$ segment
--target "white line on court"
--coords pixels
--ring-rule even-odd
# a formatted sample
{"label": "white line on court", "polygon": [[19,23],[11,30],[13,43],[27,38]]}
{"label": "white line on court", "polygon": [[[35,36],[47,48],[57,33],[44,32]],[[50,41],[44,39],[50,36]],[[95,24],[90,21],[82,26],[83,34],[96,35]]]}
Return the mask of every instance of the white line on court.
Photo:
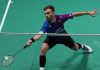
{"label": "white line on court", "polygon": [[7,6],[3,17],[1,22],[0,29],[0,33],[2,29],[2,28],[4,24],[5,19],[10,6],[10,5],[12,2],[13,1],[9,0]]}

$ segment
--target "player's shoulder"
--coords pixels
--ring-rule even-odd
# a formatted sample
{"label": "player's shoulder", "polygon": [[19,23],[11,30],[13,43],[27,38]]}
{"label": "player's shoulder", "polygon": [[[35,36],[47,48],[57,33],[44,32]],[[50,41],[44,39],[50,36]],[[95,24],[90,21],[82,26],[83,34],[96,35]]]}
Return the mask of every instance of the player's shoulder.
{"label": "player's shoulder", "polygon": [[60,14],[54,16],[59,17],[60,17],[68,15],[72,15],[72,13],[68,13],[64,14]]}
{"label": "player's shoulder", "polygon": [[48,22],[45,18],[44,23],[48,23]]}
{"label": "player's shoulder", "polygon": [[47,20],[45,20],[44,23],[45,26],[48,26],[49,24]]}
{"label": "player's shoulder", "polygon": [[63,16],[61,14],[57,14],[56,16],[55,14],[56,19],[59,19]]}
{"label": "player's shoulder", "polygon": [[64,14],[56,15],[56,18],[62,19],[65,18],[69,18],[73,17],[72,13],[66,13],[68,14]]}
{"label": "player's shoulder", "polygon": [[67,15],[70,15],[68,14],[59,14],[55,15],[56,17],[57,18],[62,18]]}

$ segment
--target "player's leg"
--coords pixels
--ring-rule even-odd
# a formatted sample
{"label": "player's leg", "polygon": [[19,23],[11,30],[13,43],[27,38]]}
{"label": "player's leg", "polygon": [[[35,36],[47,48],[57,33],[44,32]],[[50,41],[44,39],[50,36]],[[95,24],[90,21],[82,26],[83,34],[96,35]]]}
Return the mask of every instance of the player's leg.
{"label": "player's leg", "polygon": [[48,51],[49,47],[47,43],[43,43],[40,54],[40,70],[44,70],[44,69],[46,62],[46,52]]}
{"label": "player's leg", "polygon": [[74,41],[70,36],[66,36],[68,37],[65,37],[64,45],[65,45],[72,49],[76,51],[76,50],[81,49],[85,51],[85,52],[92,53],[92,49],[88,46],[84,44],[76,43]]}
{"label": "player's leg", "polygon": [[[91,47],[87,45],[78,43],[76,43],[74,44],[77,45],[82,48],[79,49],[81,49],[85,52],[90,53],[94,52],[93,51]],[[76,47],[78,46],[76,46],[74,46]]]}
{"label": "player's leg", "polygon": [[74,40],[69,36],[65,36],[63,43],[64,45],[72,49],[72,50],[76,50],[75,51],[81,48],[82,47],[77,44],[75,44]]}
{"label": "player's leg", "polygon": [[55,45],[55,43],[51,42],[51,41],[47,39],[43,42],[40,54],[40,70],[45,70],[46,59],[46,55],[47,51]]}

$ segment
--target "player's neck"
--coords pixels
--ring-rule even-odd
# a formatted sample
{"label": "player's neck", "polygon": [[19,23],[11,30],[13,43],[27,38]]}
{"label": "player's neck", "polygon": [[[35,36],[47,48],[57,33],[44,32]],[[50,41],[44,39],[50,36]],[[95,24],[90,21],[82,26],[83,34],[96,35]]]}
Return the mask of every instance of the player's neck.
{"label": "player's neck", "polygon": [[54,15],[51,21],[52,23],[56,23],[56,17]]}

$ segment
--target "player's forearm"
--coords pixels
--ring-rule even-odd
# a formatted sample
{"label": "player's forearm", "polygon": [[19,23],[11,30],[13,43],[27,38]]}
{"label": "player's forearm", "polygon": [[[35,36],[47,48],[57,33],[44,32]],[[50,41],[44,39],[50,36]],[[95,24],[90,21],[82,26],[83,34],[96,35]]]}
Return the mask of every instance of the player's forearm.
{"label": "player's forearm", "polygon": [[26,45],[26,46],[23,47],[25,48],[29,47],[32,43],[41,38],[43,34],[43,32],[39,32],[39,34],[34,36],[35,37],[30,38]]}
{"label": "player's forearm", "polygon": [[88,12],[76,12],[71,14],[76,17],[84,15],[88,15],[90,13]]}
{"label": "player's forearm", "polygon": [[35,41],[39,40],[42,36],[43,35],[36,35],[33,37]]}
{"label": "player's forearm", "polygon": [[35,41],[40,39],[42,37],[43,33],[44,32],[39,32],[39,35],[35,35],[33,38]]}

